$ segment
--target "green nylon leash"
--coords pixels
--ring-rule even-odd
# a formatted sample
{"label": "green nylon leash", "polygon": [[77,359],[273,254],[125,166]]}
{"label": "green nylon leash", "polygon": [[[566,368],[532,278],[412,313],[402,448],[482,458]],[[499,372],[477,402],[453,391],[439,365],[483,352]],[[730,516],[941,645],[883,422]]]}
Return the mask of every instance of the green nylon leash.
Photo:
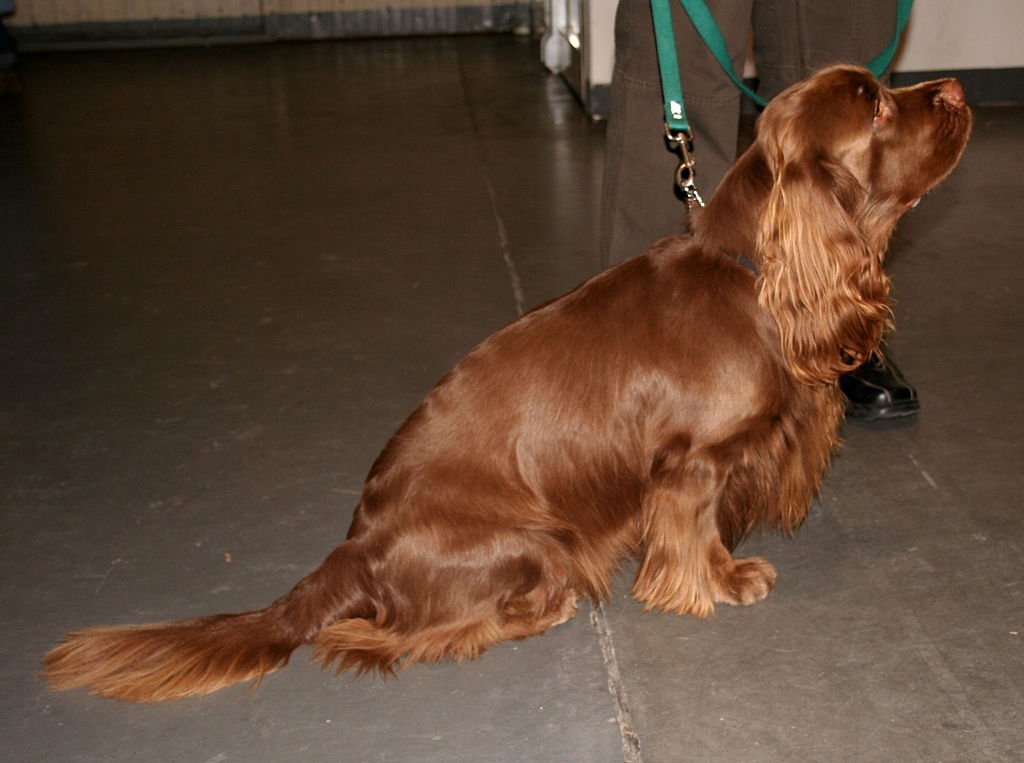
{"label": "green nylon leash", "polygon": [[[671,19],[670,0],[651,0],[652,12],[665,108],[666,122],[673,133],[689,132],[689,126],[683,105],[683,96]],[[766,105],[766,101],[744,84],[742,80],[733,69],[728,49],[715,20],[704,0],[678,0],[689,16],[697,32],[726,74],[741,91],[762,107]],[[868,63],[867,67],[876,77],[880,77],[888,68],[894,57],[899,41],[908,22],[914,0],[897,0],[897,17],[895,34],[886,49]]]}
{"label": "green nylon leash", "polygon": [[682,89],[671,16],[670,0],[651,0],[652,15],[657,53],[663,93],[666,124],[672,133],[690,132],[683,105]]}
{"label": "green nylon leash", "polygon": [[[697,32],[726,74],[740,91],[750,97],[760,106],[766,106],[766,101],[744,84],[741,78],[733,70],[731,58],[725,41],[715,20],[704,0],[680,0],[680,3],[691,19]],[[667,4],[669,0],[656,0]]]}
{"label": "green nylon leash", "polygon": [[878,79],[888,69],[895,55],[898,45],[909,19],[914,0],[897,0],[897,22],[894,36],[887,48],[874,59],[868,63],[867,67]]}
{"label": "green nylon leash", "polygon": [[[683,103],[683,95],[671,16],[670,0],[650,0],[664,104],[666,136],[671,146],[680,149],[683,161],[676,170],[676,182],[685,195],[689,207],[703,203],[693,184],[693,140]],[[728,49],[716,22],[704,0],[679,0],[704,43],[737,88],[762,107],[768,104],[762,97],[746,86],[733,69]],[[900,39],[909,19],[914,0],[897,0],[896,33],[886,49],[868,63],[867,68],[879,78],[889,67],[893,59]]]}

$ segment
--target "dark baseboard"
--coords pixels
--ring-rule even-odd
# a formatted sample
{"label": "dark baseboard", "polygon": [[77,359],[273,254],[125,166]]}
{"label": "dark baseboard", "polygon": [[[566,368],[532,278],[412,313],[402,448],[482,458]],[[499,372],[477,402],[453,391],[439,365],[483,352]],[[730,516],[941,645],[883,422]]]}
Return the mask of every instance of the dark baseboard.
{"label": "dark baseboard", "polygon": [[530,27],[532,10],[529,2],[515,1],[496,5],[417,8],[385,8],[363,11],[344,11],[210,19],[193,19],[91,23],[9,28],[22,51],[33,51],[228,44],[240,42],[264,42],[282,40],[313,40],[502,32],[506,33]]}
{"label": "dark baseboard", "polygon": [[1017,104],[1024,103],[1024,68],[997,68],[993,69],[976,69],[893,73],[892,84],[897,87],[907,86],[934,79],[949,77],[956,77],[963,85],[968,103],[978,105],[985,104],[1010,103]]}

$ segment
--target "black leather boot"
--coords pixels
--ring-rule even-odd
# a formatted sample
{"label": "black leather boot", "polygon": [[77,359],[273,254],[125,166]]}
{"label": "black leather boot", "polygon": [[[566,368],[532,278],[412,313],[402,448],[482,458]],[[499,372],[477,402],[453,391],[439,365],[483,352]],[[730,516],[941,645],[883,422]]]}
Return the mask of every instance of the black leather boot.
{"label": "black leather boot", "polygon": [[890,361],[883,358],[874,357],[858,368],[840,378],[840,386],[847,399],[847,415],[853,418],[869,421],[898,418],[915,415],[919,411],[920,406],[915,389],[911,387],[899,369]]}

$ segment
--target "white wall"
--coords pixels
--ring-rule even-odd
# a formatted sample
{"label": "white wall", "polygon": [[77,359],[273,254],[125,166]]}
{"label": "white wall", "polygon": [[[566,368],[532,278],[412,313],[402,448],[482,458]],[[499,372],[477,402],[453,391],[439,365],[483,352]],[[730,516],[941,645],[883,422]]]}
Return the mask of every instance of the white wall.
{"label": "white wall", "polygon": [[916,0],[895,67],[896,71],[919,71],[1024,67],[1024,0]]}

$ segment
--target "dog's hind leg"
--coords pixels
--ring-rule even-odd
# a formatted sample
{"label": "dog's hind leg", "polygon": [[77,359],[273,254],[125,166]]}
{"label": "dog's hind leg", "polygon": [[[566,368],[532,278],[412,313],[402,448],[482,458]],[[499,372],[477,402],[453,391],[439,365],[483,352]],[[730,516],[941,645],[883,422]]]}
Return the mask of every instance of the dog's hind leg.
{"label": "dog's hind leg", "polygon": [[[473,585],[464,583],[480,571],[451,568],[440,576],[423,570],[422,577],[430,580],[430,590],[436,595],[409,598],[406,590],[388,598],[402,599],[411,610],[382,606],[376,617],[343,619],[323,628],[317,636],[314,645],[316,659],[324,665],[334,665],[339,672],[354,667],[359,673],[374,669],[385,675],[418,662],[473,659],[497,643],[537,635],[575,615],[577,595],[564,568],[526,555],[493,567],[490,575]],[[446,597],[443,592],[458,589],[458,596]]]}
{"label": "dog's hind leg", "polygon": [[660,450],[652,466],[649,484],[642,501],[641,564],[632,588],[634,596],[650,608],[703,617],[713,613],[715,603],[750,604],[764,598],[774,586],[776,573],[771,564],[760,558],[734,559],[722,541],[718,528],[717,513],[728,475],[727,461],[710,452],[691,449],[688,438],[680,437]]}

